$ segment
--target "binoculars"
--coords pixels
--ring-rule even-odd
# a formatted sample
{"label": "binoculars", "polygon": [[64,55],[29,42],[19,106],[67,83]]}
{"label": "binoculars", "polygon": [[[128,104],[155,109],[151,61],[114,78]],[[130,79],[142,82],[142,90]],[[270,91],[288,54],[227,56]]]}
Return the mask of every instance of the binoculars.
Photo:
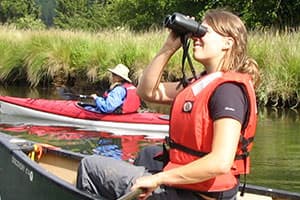
{"label": "binoculars", "polygon": [[164,27],[166,27],[171,29],[177,33],[179,35],[183,35],[190,34],[197,37],[203,37],[207,31],[207,27],[203,26],[194,20],[180,13],[178,13],[176,12],[171,15],[169,15],[165,18],[164,23]]}

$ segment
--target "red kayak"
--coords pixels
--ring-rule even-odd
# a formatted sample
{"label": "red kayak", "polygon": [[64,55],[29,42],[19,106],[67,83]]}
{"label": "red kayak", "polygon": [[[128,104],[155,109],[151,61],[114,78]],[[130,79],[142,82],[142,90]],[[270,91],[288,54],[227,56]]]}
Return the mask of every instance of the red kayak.
{"label": "red kayak", "polygon": [[52,121],[56,121],[70,125],[79,125],[94,129],[96,128],[102,131],[112,132],[116,134],[136,134],[154,136],[167,136],[169,127],[168,115],[157,113],[147,112],[124,114],[106,114],[90,111],[84,109],[84,104],[73,100],[54,100],[44,99],[24,98],[5,96],[0,96],[0,113],[17,116],[21,116]]}

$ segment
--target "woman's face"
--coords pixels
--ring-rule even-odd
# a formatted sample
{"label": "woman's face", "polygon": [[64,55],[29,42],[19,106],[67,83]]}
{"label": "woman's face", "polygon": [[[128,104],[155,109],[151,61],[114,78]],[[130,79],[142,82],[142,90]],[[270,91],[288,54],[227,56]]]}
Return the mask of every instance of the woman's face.
{"label": "woman's face", "polygon": [[120,81],[124,80],[119,76],[112,73],[111,79],[112,83],[122,82]]}
{"label": "woman's face", "polygon": [[204,21],[202,24],[203,26],[207,27],[207,32],[204,36],[200,38],[198,37],[194,37],[192,38],[194,42],[193,53],[194,59],[198,61],[203,64],[206,68],[208,67],[212,69],[217,69],[218,66],[220,62],[224,56],[226,47],[225,42],[226,44],[226,37],[224,37],[217,33]]}

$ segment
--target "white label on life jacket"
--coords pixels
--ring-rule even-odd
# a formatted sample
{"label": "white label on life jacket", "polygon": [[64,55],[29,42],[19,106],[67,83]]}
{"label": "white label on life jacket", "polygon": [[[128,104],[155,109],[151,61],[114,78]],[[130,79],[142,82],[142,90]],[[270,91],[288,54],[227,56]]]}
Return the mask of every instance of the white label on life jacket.
{"label": "white label on life jacket", "polygon": [[198,95],[208,84],[217,78],[221,77],[223,73],[221,72],[214,72],[216,73],[209,74],[205,76],[198,82],[193,85],[192,84],[192,89],[194,96]]}

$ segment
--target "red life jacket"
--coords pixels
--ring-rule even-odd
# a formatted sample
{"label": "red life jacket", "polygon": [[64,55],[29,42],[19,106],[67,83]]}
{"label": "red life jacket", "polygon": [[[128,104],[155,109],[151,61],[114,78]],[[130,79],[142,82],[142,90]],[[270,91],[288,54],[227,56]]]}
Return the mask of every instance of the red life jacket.
{"label": "red life jacket", "polygon": [[216,88],[220,85],[226,82],[232,82],[243,86],[245,93],[248,98],[249,107],[247,119],[247,123],[241,133],[241,139],[237,151],[235,160],[230,172],[216,177],[206,181],[193,184],[175,185],[174,187],[182,188],[199,191],[206,191],[210,192],[217,191],[224,191],[232,188],[237,185],[236,175],[249,173],[250,168],[248,155],[253,145],[252,141],[255,135],[257,115],[256,99],[254,90],[249,75],[233,72],[221,73],[223,72],[216,72],[203,77],[191,84],[178,94],[173,104],[170,121],[170,136],[169,140],[170,150],[170,160],[164,169],[167,170],[184,165],[198,159],[210,152],[212,148],[213,132],[213,121],[210,117],[208,108],[209,100]]}
{"label": "red life jacket", "polygon": [[124,101],[122,107],[122,113],[130,113],[137,112],[141,104],[141,102],[140,98],[137,94],[137,89],[133,84],[125,82],[122,86],[125,87],[127,93]]}
{"label": "red life jacket", "polygon": [[117,109],[116,109],[114,113],[121,113],[123,114],[128,113],[132,113],[137,112],[141,104],[141,101],[139,97],[136,92],[137,89],[133,84],[126,82],[122,84],[117,84],[110,90],[104,92],[103,97],[107,97],[107,96],[109,92],[110,91],[116,87],[121,86],[125,88],[126,90],[126,95],[123,104]]}

